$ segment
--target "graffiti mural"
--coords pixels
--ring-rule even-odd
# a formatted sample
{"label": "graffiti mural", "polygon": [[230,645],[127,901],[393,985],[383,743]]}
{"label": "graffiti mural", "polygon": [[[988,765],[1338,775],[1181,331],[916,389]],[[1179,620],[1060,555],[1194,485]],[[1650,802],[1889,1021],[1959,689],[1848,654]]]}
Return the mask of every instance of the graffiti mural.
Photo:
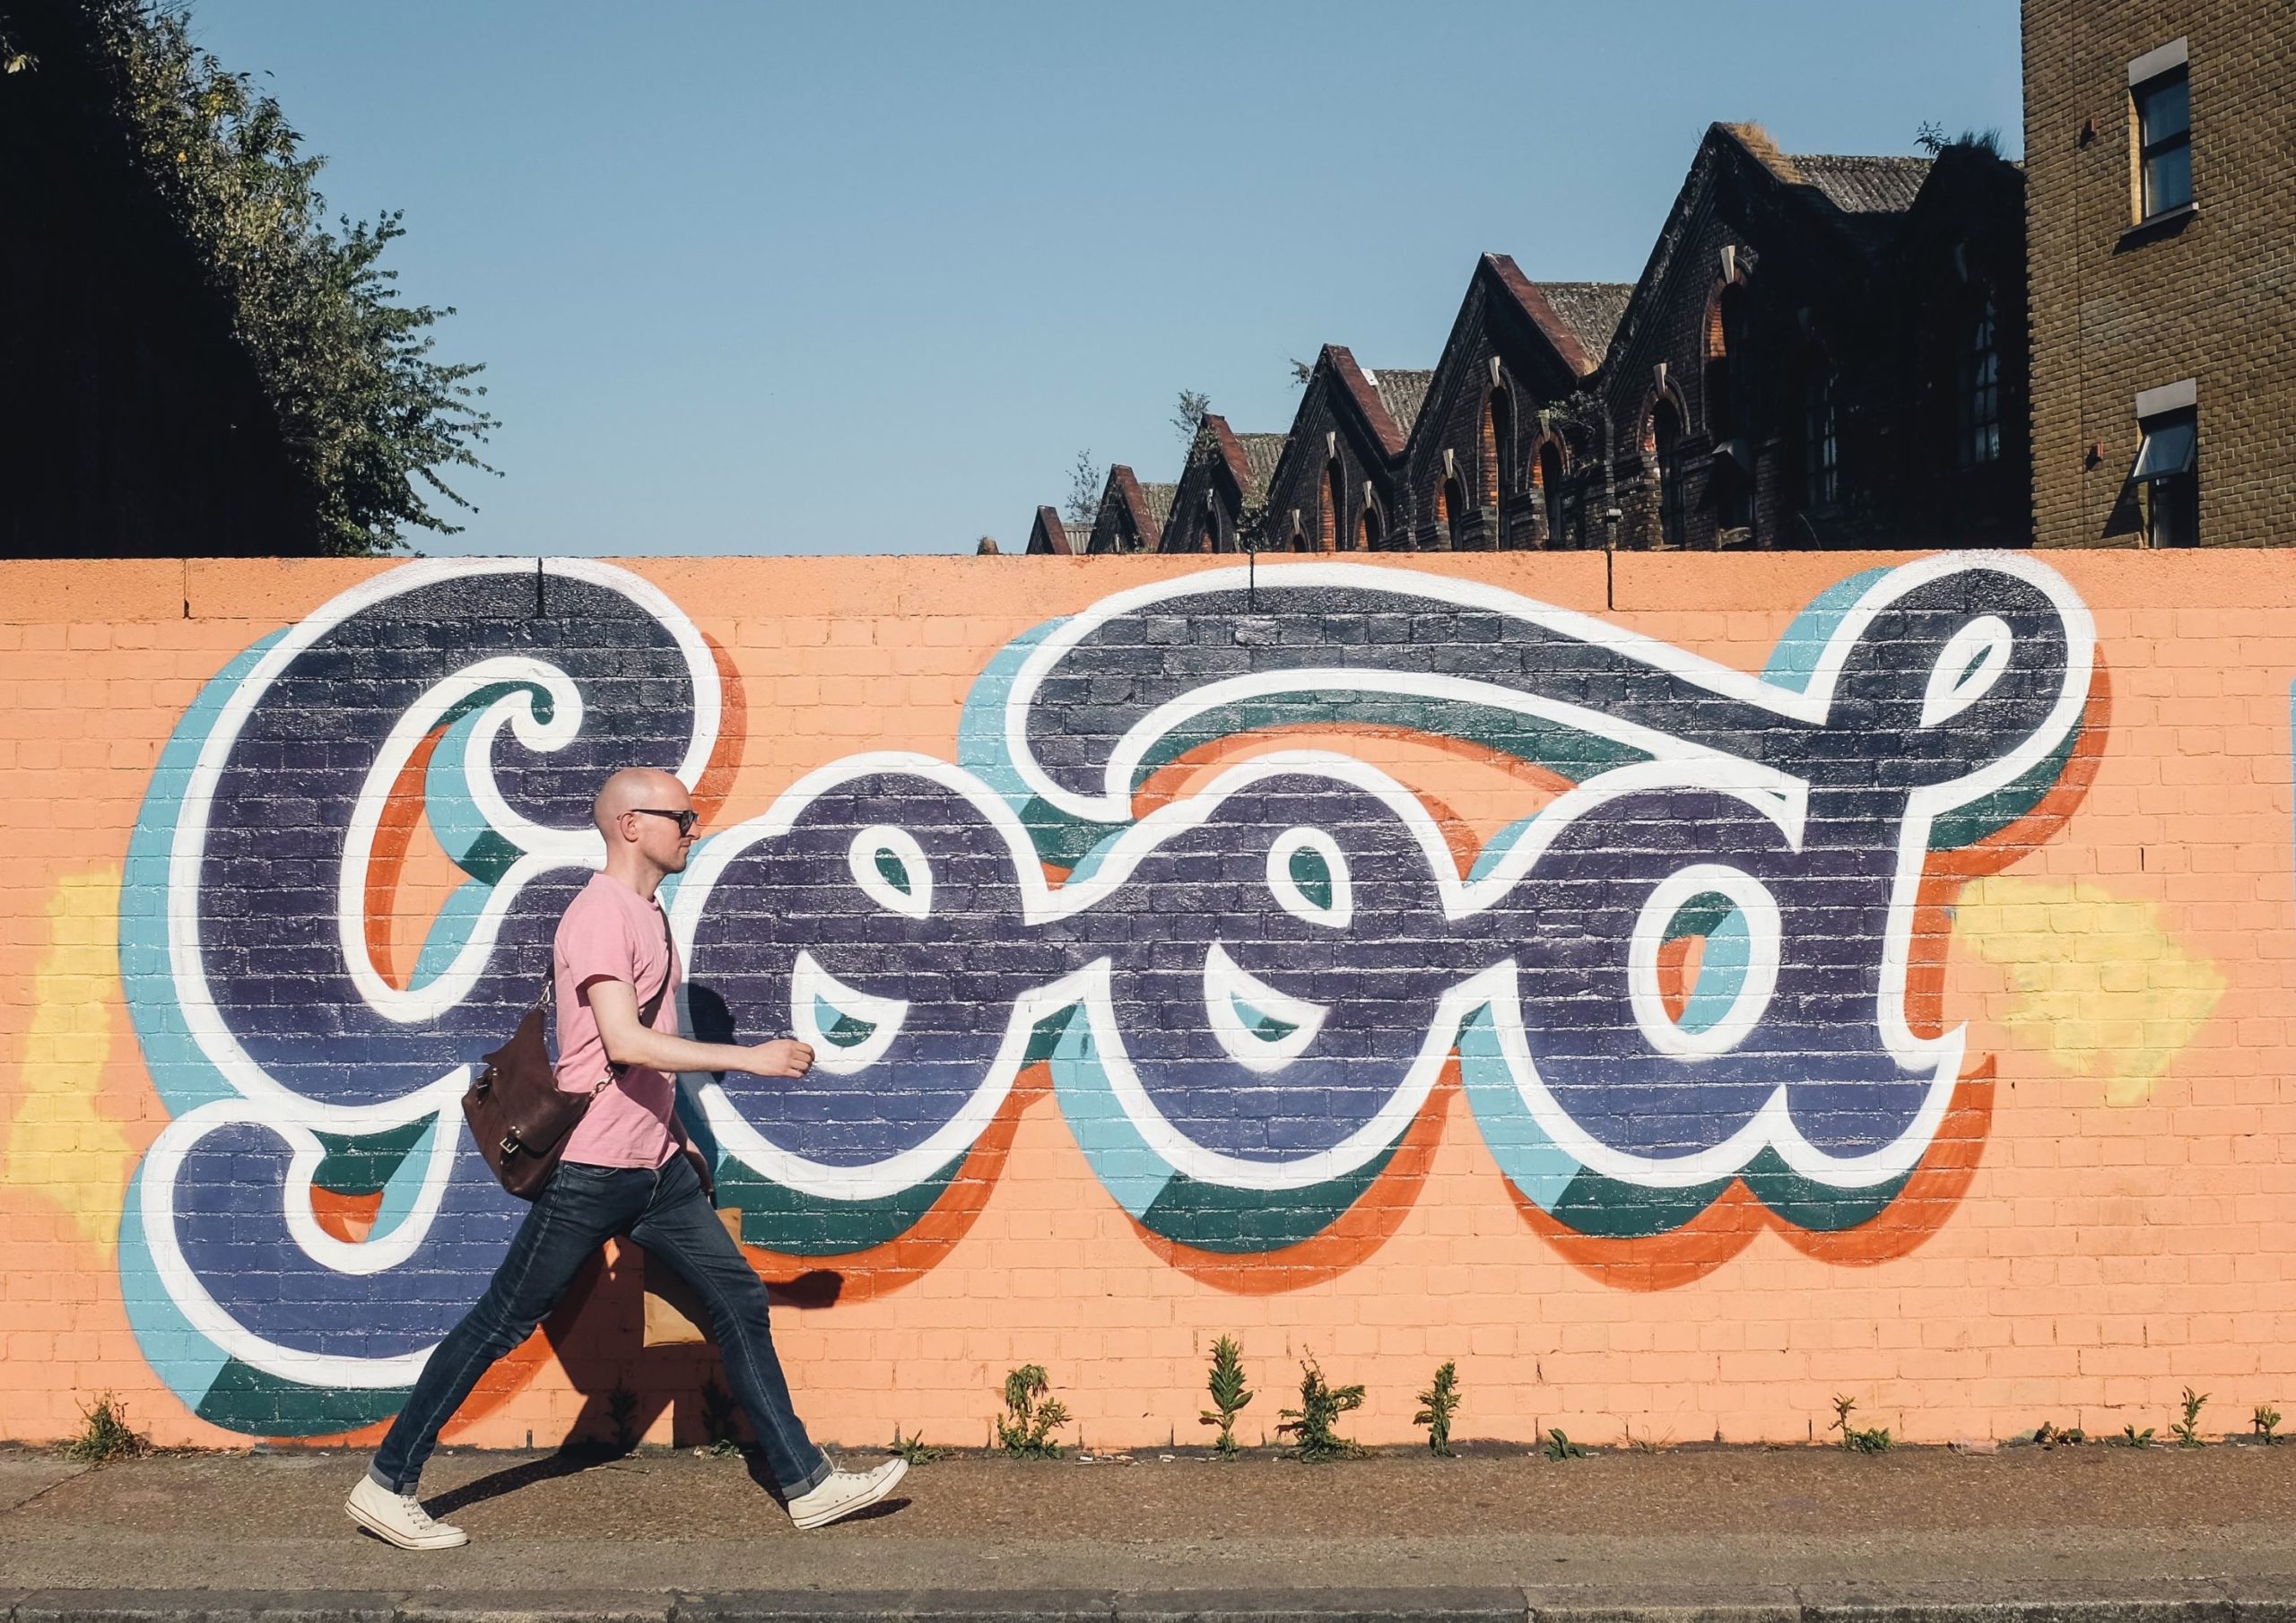
{"label": "graffiti mural", "polygon": [[[793,1031],[821,1056],[804,1082],[690,1077],[691,1116],[751,1243],[802,1257],[847,1256],[910,1233],[935,1209],[1031,1063],[1047,1063],[1062,1117],[1109,1198],[1161,1241],[1206,1255],[1268,1254],[1322,1235],[1364,1198],[1456,1060],[1475,1125],[1519,1201],[1573,1235],[1631,1237],[1676,1229],[1737,1186],[1801,1229],[1849,1229],[1885,1211],[1932,1150],[1966,1067],[1963,1037],[1915,1004],[1931,873],[2034,812],[2074,758],[2094,671],[2089,614],[2053,571],[2017,555],[1952,554],[1852,578],[1811,604],[1756,675],[1491,587],[1399,569],[1334,563],[1214,570],[1123,594],[1022,637],[991,659],[963,708],[952,759],[876,751],[822,764],[752,820],[714,834],[665,897],[690,972],[688,1030],[744,1043]],[[202,1416],[242,1429],[318,1435],[382,1418],[493,1267],[520,1213],[466,1141],[457,1104],[474,1056],[500,1040],[540,972],[558,912],[599,856],[587,802],[611,766],[652,761],[695,783],[712,761],[727,699],[711,649],[667,597],[606,565],[430,561],[387,573],[239,657],[186,714],[152,782],[121,897],[123,978],[151,1074],[172,1119],[138,1167],[119,1248],[126,1300],[150,1362]],[[1563,789],[1462,859],[1436,810],[1371,759],[1328,746],[1259,752],[1152,805],[1139,793],[1158,770],[1236,736],[1301,727],[1459,740],[1548,773]],[[378,964],[368,897],[420,817],[460,874],[407,976]],[[317,1207],[350,1196],[369,1203],[364,1239],[330,1231]]]}

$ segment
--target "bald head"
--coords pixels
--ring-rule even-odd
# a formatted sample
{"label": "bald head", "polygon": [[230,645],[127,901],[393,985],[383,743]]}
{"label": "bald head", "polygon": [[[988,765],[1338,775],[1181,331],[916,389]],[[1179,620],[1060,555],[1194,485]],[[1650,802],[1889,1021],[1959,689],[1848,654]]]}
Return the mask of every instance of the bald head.
{"label": "bald head", "polygon": [[629,812],[644,808],[675,810],[691,805],[689,794],[682,782],[670,773],[654,768],[632,767],[614,771],[601,788],[594,803],[594,820],[601,834],[613,845],[616,820]]}

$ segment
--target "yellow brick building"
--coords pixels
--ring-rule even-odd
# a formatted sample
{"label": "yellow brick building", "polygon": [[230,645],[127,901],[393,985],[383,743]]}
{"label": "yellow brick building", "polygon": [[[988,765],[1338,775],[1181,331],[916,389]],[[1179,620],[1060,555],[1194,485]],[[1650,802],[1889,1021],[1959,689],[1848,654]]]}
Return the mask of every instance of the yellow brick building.
{"label": "yellow brick building", "polygon": [[2284,0],[2025,0],[2023,34],[2032,369],[2035,540],[2040,546],[2285,544],[2296,489],[2296,8]]}

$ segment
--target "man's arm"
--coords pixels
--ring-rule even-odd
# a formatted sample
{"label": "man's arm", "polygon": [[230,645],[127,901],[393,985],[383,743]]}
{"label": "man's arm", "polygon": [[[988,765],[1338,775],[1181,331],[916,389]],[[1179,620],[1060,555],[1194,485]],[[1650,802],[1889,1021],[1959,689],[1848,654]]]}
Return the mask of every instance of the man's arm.
{"label": "man's arm", "polygon": [[798,1077],[805,1074],[813,1063],[813,1051],[804,1043],[785,1039],[748,1046],[702,1043],[653,1029],[640,1022],[635,993],[628,982],[602,977],[587,984],[586,991],[608,1058],[616,1064],[644,1066],[666,1072],[732,1071],[764,1077]]}

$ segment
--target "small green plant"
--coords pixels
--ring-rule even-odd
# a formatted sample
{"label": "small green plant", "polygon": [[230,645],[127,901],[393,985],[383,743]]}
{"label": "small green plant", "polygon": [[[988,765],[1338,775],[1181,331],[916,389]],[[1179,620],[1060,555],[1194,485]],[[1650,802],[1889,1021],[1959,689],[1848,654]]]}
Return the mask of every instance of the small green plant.
{"label": "small green plant", "polygon": [[2267,1405],[2258,1404],[2252,1413],[2252,1427],[2256,1435],[2266,1446],[2273,1445],[2276,1440],[2274,1434],[2283,1419],[2280,1411]]}
{"label": "small green plant", "polygon": [[1840,1447],[1846,1451],[1871,1454],[1887,1452],[1893,1446],[1893,1439],[1888,1428],[1861,1428],[1852,1425],[1850,1418],[1857,1406],[1855,1400],[1838,1393],[1832,1401],[1836,1410],[1836,1418],[1830,1428],[1841,1433]]}
{"label": "small green plant", "polygon": [[2044,1420],[2034,1431],[2031,1441],[2046,1449],[2051,1449],[2060,1446],[2078,1446],[2087,1442],[2085,1432],[2079,1427],[2059,1428],[2052,1422]]}
{"label": "small green plant", "polygon": [[1544,1449],[1544,1457],[1552,1462],[1587,1457],[1587,1450],[1583,1446],[1572,1442],[1561,1428],[1549,1428]]}
{"label": "small green plant", "polygon": [[83,1407],[83,1425],[79,1434],[60,1445],[59,1452],[66,1458],[91,1464],[100,1464],[121,1458],[139,1456],[148,1450],[147,1439],[132,1430],[124,1407],[111,1393],[100,1393],[92,1405]]}
{"label": "small green plant", "polygon": [[607,1396],[607,1417],[613,1428],[613,1446],[617,1452],[626,1454],[634,1449],[638,1441],[636,1420],[639,1401],[634,1392],[618,1382]]}
{"label": "small green plant", "polygon": [[2181,1392],[2182,1419],[2171,1424],[2171,1431],[2178,1437],[2180,1446],[2188,1447],[2205,1446],[2197,1430],[2197,1419],[2211,1394],[2196,1393],[2188,1384]]}
{"label": "small green plant", "polygon": [[1356,1456],[1362,1452],[1359,1445],[1337,1433],[1334,1427],[1340,1416],[1362,1406],[1366,1389],[1360,1384],[1334,1388],[1328,1384],[1311,1352],[1303,1357],[1300,1410],[1281,1410],[1278,1433],[1294,1436],[1293,1458],[1311,1462]]}
{"label": "small green plant", "polygon": [[706,1381],[701,1393],[701,1419],[710,1454],[722,1457],[739,1454],[742,1448],[735,1433],[735,1419],[738,1410],[737,1404],[729,1391],[712,1376]]}
{"label": "small green plant", "polygon": [[897,1425],[890,1451],[913,1466],[919,1466],[945,1458],[945,1450],[924,1445],[915,1435],[904,1437]]}
{"label": "small green plant", "polygon": [[1003,1393],[1006,1413],[996,1420],[997,1443],[1008,1455],[1021,1458],[1057,1459],[1065,1453],[1063,1446],[1053,1439],[1052,1433],[1070,1421],[1070,1415],[1062,1402],[1051,1396],[1047,1373],[1041,1366],[1029,1365],[1011,1371],[1005,1379]]}
{"label": "small green plant", "polygon": [[2154,1438],[2154,1428],[2147,1427],[2140,1432],[2132,1423],[2125,1426],[2123,1436],[2113,1440],[2119,1445],[2133,1448],[2152,1447]]}
{"label": "small green plant", "polygon": [[1455,1455],[1449,1441],[1452,1418],[1462,1397],[1457,1378],[1455,1360],[1446,1361],[1435,1373],[1431,1386],[1417,1396],[1421,1408],[1414,1415],[1413,1424],[1427,1428],[1430,1452],[1443,1458]]}
{"label": "small green plant", "polygon": [[1200,1424],[1219,1427],[1214,1450],[1224,1458],[1238,1453],[1232,1428],[1240,1412],[1255,1396],[1246,1386],[1239,1344],[1225,1334],[1216,1341],[1207,1380],[1207,1390],[1214,1407],[1200,1413]]}

